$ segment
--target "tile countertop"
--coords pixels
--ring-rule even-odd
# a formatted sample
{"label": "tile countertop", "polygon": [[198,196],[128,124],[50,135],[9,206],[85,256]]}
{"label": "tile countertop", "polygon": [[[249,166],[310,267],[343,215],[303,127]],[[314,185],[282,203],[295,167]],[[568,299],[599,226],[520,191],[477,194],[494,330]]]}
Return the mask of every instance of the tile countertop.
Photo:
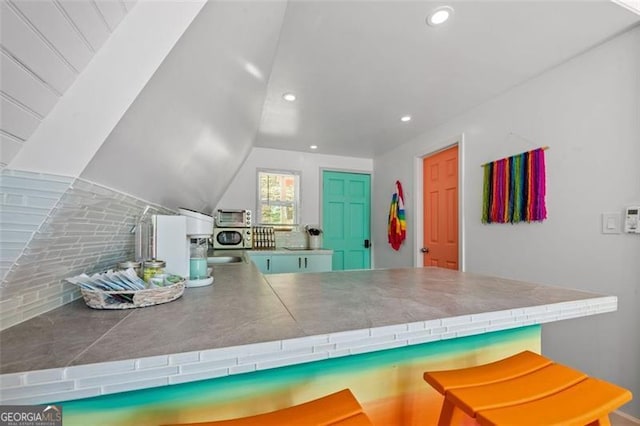
{"label": "tile countertop", "polygon": [[533,284],[435,268],[413,268],[294,274],[275,274],[264,277],[249,260],[241,264],[214,265],[215,282],[212,286],[186,289],[183,297],[171,303],[139,309],[116,311],[88,309],[80,300],[0,332],[0,402],[4,404],[33,404],[66,400],[205,379],[347,355],[464,336],[614,311],[617,307],[617,298],[574,290]]}

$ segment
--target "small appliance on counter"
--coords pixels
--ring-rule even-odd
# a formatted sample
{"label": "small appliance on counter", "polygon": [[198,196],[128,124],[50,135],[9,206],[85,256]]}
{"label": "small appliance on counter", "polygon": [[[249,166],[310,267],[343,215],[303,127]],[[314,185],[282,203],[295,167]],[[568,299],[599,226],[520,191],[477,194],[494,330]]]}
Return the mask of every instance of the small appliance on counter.
{"label": "small appliance on counter", "polygon": [[250,210],[236,209],[237,210],[227,209],[218,209],[215,218],[215,226],[218,228],[248,228],[252,226],[252,216]]}
{"label": "small appliance on counter", "polygon": [[251,249],[253,245],[252,238],[252,227],[251,229],[252,218],[250,210],[240,210],[218,209],[215,218],[215,227],[213,231],[213,249]]}
{"label": "small appliance on counter", "polygon": [[252,249],[252,235],[251,228],[214,228],[213,239],[213,249]]}
{"label": "small appliance on counter", "polygon": [[179,208],[180,215],[152,215],[153,241],[153,258],[165,260],[167,272],[187,278],[185,287],[198,287],[212,285],[214,278],[208,275],[207,258],[208,239],[213,234],[213,217],[209,215],[189,209]]}
{"label": "small appliance on counter", "polygon": [[187,218],[187,235],[190,239],[189,264],[189,278],[186,284],[187,287],[197,287],[206,286],[212,284],[214,279],[209,275],[207,265],[208,238],[211,237],[213,230],[213,217],[203,213],[183,208],[179,208],[179,213]]}

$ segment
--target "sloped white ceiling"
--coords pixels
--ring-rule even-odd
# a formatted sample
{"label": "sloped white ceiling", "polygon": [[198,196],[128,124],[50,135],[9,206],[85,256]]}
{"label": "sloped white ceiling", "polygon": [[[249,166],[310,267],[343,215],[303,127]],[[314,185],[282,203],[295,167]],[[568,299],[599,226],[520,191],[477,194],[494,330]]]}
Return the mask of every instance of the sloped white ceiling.
{"label": "sloped white ceiling", "polygon": [[211,1],[206,4],[82,173],[82,177],[171,208],[182,207],[211,212],[251,149],[260,120],[263,105],[286,5],[285,1],[247,2]]}
{"label": "sloped white ceiling", "polygon": [[134,5],[135,1],[96,0],[92,1],[60,0],[39,0],[35,1],[13,0],[3,0],[0,4],[1,29],[0,36],[0,72],[1,80],[0,103],[0,166],[5,167],[20,150],[23,144],[33,133],[54,107]]}
{"label": "sloped white ceiling", "polygon": [[611,0],[615,3],[620,5],[621,6],[626,8],[635,13],[640,15],[640,0]]}

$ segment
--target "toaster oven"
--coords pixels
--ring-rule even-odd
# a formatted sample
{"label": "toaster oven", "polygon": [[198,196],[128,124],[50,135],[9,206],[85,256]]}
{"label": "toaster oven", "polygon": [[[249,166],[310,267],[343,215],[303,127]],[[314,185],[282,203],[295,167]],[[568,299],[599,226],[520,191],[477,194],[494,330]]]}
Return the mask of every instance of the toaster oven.
{"label": "toaster oven", "polygon": [[218,209],[215,215],[215,226],[221,228],[231,228],[252,227],[252,218],[250,210],[240,210]]}

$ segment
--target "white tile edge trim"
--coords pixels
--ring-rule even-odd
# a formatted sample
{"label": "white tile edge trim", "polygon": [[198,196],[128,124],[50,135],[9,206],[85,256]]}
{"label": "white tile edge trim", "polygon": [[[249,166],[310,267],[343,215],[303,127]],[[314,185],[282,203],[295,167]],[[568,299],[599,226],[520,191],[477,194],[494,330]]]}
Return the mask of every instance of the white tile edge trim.
{"label": "white tile edge trim", "polygon": [[[172,354],[124,360],[0,375],[0,404],[39,404],[63,401],[66,395],[82,395],[82,391],[87,391],[86,380],[92,379],[91,396],[117,393],[117,389],[138,390],[153,387],[155,383],[176,384],[199,380],[208,377],[221,377],[269,368],[293,365],[325,359],[377,351],[404,346],[468,336],[593,315],[617,311],[617,296],[606,296],[565,302],[430,320],[282,340],[191,352],[187,358],[181,354]],[[57,378],[51,381],[34,383],[33,376]],[[167,369],[168,359],[175,360],[169,363],[178,369]],[[116,375],[122,377],[118,382],[113,381]],[[135,374],[122,374],[123,369]],[[69,381],[74,385],[69,390]]]}

